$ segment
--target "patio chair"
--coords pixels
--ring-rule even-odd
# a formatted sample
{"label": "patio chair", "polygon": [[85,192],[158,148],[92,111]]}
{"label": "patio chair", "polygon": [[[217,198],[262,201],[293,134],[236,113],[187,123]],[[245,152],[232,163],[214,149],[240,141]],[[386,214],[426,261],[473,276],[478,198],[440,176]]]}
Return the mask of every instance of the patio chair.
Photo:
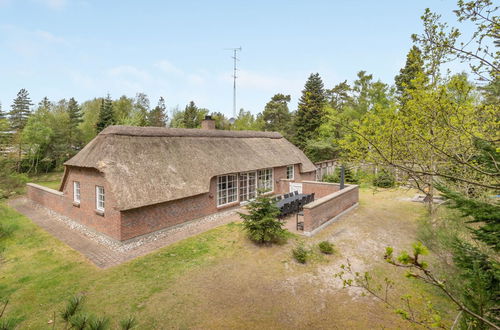
{"label": "patio chair", "polygon": [[294,200],[292,203],[292,213],[296,213],[299,212],[299,207],[300,201],[298,200]]}
{"label": "patio chair", "polygon": [[294,191],[294,195],[296,196],[300,193],[297,191],[298,190]]}
{"label": "patio chair", "polygon": [[277,196],[276,197],[277,201],[279,201],[283,198],[281,197],[283,196],[279,195]]}
{"label": "patio chair", "polygon": [[315,199],[315,193],[312,193],[311,196],[311,197],[312,200],[310,201],[314,201]]}

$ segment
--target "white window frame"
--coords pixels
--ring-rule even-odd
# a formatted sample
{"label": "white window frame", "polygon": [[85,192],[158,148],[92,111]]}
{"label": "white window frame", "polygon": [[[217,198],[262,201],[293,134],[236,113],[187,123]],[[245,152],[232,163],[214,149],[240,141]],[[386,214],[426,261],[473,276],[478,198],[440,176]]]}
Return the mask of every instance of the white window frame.
{"label": "white window frame", "polygon": [[[288,165],[286,169],[287,173],[286,171],[287,179],[292,180],[294,180],[294,165]],[[289,175],[290,171],[289,171],[291,168],[291,178]]]}
{"label": "white window frame", "polygon": [[74,202],[79,204],[81,200],[80,182],[78,181],[73,181],[73,200]]}
{"label": "white window frame", "polygon": [[104,212],[105,210],[105,191],[103,186],[96,186],[96,210]]}
{"label": "white window frame", "polygon": [[[221,207],[226,205],[234,203],[239,202],[239,187],[238,174],[228,174],[226,175],[217,176],[217,193],[216,197],[217,207]],[[229,188],[229,182],[233,183],[233,187]],[[230,197],[234,197],[232,199],[230,202]],[[224,178],[226,182],[222,182]],[[225,183],[225,188],[222,187]],[[228,180],[231,178],[231,181]]]}
{"label": "white window frame", "polygon": [[[266,169],[261,169],[257,171],[257,189],[260,190],[266,190],[262,193],[265,194],[272,193],[274,190],[274,169],[272,168],[264,168]],[[270,173],[270,179],[268,180],[264,179],[263,181],[262,177],[267,177]],[[264,185],[261,183],[264,182]]]}

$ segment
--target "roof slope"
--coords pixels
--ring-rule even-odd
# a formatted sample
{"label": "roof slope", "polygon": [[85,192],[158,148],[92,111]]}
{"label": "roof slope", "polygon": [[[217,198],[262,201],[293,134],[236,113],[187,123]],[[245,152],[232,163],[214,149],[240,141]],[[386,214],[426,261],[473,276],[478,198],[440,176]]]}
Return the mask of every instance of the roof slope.
{"label": "roof slope", "polygon": [[218,175],[293,164],[300,164],[302,172],[315,171],[315,166],[302,152],[278,133],[271,132],[234,131],[141,127],[111,126],[104,130],[76,155],[64,164],[70,166],[95,168],[104,174],[105,179],[109,182],[119,210],[125,210],[187,197],[208,192],[211,178]]}

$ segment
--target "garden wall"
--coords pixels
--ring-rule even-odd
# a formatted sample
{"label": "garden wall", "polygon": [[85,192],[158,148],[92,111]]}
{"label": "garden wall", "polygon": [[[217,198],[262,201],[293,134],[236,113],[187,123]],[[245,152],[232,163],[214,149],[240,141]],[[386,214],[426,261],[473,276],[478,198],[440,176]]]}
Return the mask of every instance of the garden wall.
{"label": "garden wall", "polygon": [[346,185],[346,187],[342,190],[337,191],[315,200],[315,201],[304,206],[304,234],[310,236],[314,234],[346,212],[357,206],[359,201],[359,187],[356,185]]}

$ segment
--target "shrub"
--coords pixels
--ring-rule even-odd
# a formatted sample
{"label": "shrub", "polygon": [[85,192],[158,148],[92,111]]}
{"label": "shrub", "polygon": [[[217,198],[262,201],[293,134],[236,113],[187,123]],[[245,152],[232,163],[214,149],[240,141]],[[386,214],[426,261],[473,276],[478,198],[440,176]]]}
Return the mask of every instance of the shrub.
{"label": "shrub", "polygon": [[325,254],[333,254],[334,252],[334,248],[333,244],[327,241],[323,241],[321,242],[320,242],[318,246],[319,246],[320,251]]}
{"label": "shrub", "polygon": [[373,183],[374,186],[382,188],[389,188],[394,187],[395,183],[395,179],[393,174],[387,170],[386,169],[382,169],[374,178]]}
{"label": "shrub", "polygon": [[309,258],[310,251],[307,249],[301,244],[300,244],[292,250],[292,254],[295,260],[300,263],[303,264],[305,264]]}
{"label": "shrub", "polygon": [[243,220],[244,228],[248,234],[248,235],[251,240],[261,244],[264,243],[276,243],[285,241],[287,236],[287,231],[283,227],[283,222],[277,218],[280,212],[279,210],[268,197],[260,195],[254,200],[249,203],[247,207],[249,211],[249,214],[238,213]]}
{"label": "shrub", "polygon": [[[356,174],[352,171],[350,167],[344,165],[344,171],[345,183],[355,184],[359,184],[359,179],[357,173]],[[327,174],[323,176],[323,182],[339,183],[340,179],[341,167],[337,166],[335,169],[333,174]]]}

